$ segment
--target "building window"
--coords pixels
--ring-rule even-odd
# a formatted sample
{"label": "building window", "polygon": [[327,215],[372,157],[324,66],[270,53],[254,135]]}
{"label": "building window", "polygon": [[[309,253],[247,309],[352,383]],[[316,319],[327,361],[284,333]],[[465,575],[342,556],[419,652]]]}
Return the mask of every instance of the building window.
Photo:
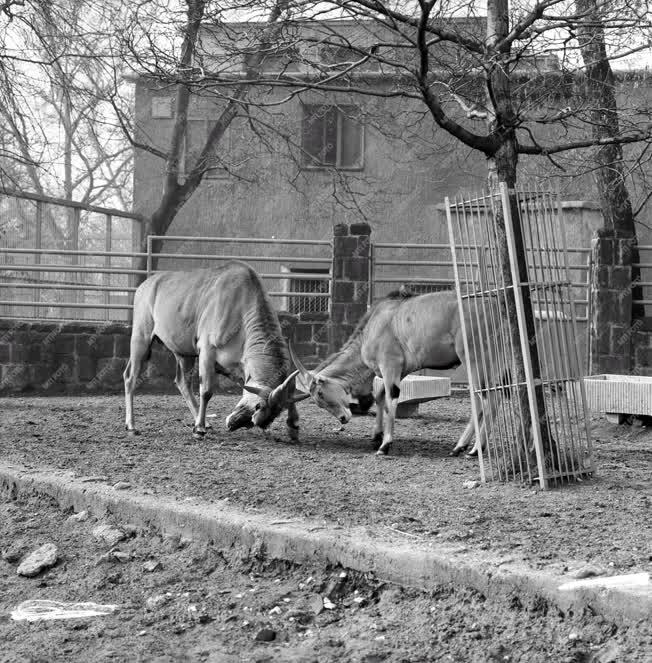
{"label": "building window", "polygon": [[359,112],[355,106],[313,105],[305,104],[303,108],[302,129],[302,164],[306,168],[334,167],[340,169],[361,169],[363,165],[363,127],[357,119]]}
{"label": "building window", "polygon": [[[329,268],[317,267],[281,267],[281,271],[294,275],[305,275],[305,278],[287,278],[283,280],[283,291],[289,293],[306,293],[304,297],[299,294],[293,294],[283,298],[283,309],[294,314],[305,312],[328,312],[330,298],[326,296],[329,292],[330,279],[310,278],[310,276],[316,276],[329,275]],[[317,294],[322,296],[313,296]]]}

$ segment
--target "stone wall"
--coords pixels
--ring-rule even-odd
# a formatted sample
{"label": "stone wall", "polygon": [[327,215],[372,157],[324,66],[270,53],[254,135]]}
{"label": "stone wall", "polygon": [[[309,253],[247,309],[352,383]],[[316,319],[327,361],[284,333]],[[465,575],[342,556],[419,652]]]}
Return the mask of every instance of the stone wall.
{"label": "stone wall", "polygon": [[[123,391],[122,374],[128,360],[131,329],[128,325],[73,323],[64,324],[14,321],[0,321],[0,394],[29,392],[48,393],[91,392],[109,393]],[[330,312],[303,312],[298,315],[280,312],[279,319],[285,337],[293,343],[294,350],[308,368],[313,368],[330,353],[342,345],[366,310],[369,288],[370,231],[368,224],[340,224],[335,227],[333,239],[331,298]],[[174,357],[162,344],[155,342],[152,347],[152,355],[141,377],[139,389],[147,391],[175,391],[174,380],[176,369]],[[220,389],[234,389],[233,382],[225,378],[218,378]]]}
{"label": "stone wall", "polygon": [[[84,323],[40,323],[0,320],[0,394],[39,393],[48,394],[71,393],[114,393],[123,391],[122,374],[129,357],[131,326],[112,324],[89,325]],[[152,354],[139,380],[138,391],[149,392],[177,392],[174,383],[176,363],[172,354],[158,341],[152,345]],[[290,338],[297,325],[296,316],[281,313],[279,317],[285,336]],[[226,378],[219,378],[218,385],[221,390],[235,390],[234,383]],[[312,327],[315,323],[298,323],[298,328]]]}

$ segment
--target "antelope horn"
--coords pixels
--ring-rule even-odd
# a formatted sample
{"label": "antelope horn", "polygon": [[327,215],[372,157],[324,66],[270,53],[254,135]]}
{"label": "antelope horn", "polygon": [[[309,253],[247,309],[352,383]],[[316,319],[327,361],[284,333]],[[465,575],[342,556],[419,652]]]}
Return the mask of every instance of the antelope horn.
{"label": "antelope horn", "polygon": [[[306,369],[305,367],[296,355],[293,349],[292,343],[289,340],[288,347],[291,359],[298,371],[297,371],[300,375],[300,383],[299,388],[303,391],[309,392],[309,384],[314,377],[314,373]],[[296,372],[292,375],[296,376]]]}

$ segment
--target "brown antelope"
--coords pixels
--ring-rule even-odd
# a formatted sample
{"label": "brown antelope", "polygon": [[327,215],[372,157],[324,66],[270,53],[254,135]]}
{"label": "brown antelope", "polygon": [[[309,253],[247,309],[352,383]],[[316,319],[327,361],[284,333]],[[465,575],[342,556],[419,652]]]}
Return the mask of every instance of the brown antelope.
{"label": "brown antelope", "polygon": [[[317,371],[308,371],[297,357],[290,344],[290,354],[299,374],[296,386],[309,394],[315,403],[346,424],[351,417],[350,404],[355,393],[361,391],[361,385],[368,384],[369,375],[375,374],[383,380],[383,386],[376,398],[377,411],[373,439],[378,446],[378,455],[387,454],[393,439],[393,431],[401,379],[410,373],[422,369],[450,369],[460,365],[465,359],[464,342],[456,294],[452,290],[414,296],[402,293],[396,293],[378,302],[369,310],[340,351],[332,355],[329,362]],[[488,359],[476,361],[474,348],[470,346],[468,359],[474,385],[485,386],[491,377],[505,375],[504,358],[491,355]],[[466,300],[464,317],[468,338],[482,338],[486,325],[486,317],[504,315],[496,297],[492,305],[488,306],[483,314],[477,314],[475,308]],[[451,453],[457,455],[468,447],[475,436],[471,420]],[[476,398],[478,412],[485,417],[493,418],[495,406],[492,399],[481,399]],[[485,429],[484,422],[473,452],[477,452],[477,442],[484,443]],[[484,350],[491,352],[491,343]],[[474,326],[473,335],[468,332]]]}
{"label": "brown antelope", "polygon": [[[206,433],[206,408],[215,388],[216,373],[230,375],[240,367],[244,375],[243,396],[226,420],[228,430],[256,426],[266,429],[284,409],[288,409],[287,425],[291,439],[298,440],[298,414],[295,403],[309,396],[295,392],[295,377],[298,371],[291,373],[286,345],[276,313],[258,275],[251,267],[241,261],[229,261],[220,267],[186,272],[160,272],[151,276],[140,285],[134,296],[133,320],[129,360],[124,373],[126,407],[126,430],[137,435],[134,423],[133,395],[143,362],[150,357],[152,341],[157,338],[174,354],[177,364],[175,383],[193,415],[194,422],[193,435],[201,439]],[[199,365],[200,397],[198,404],[191,390],[190,374],[197,356]]]}

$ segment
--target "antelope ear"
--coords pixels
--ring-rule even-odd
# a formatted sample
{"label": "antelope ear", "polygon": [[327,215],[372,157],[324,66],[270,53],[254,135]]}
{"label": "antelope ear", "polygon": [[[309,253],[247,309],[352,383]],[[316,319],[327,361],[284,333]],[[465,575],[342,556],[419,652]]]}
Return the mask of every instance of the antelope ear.
{"label": "antelope ear", "polygon": [[256,395],[260,396],[262,389],[258,387],[251,385],[243,384],[243,389],[248,392]]}

